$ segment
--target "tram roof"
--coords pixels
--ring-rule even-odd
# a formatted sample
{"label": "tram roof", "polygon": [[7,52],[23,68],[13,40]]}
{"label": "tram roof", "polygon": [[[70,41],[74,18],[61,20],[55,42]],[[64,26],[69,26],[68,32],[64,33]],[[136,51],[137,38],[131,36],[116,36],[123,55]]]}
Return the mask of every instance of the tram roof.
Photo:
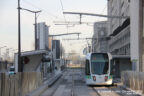
{"label": "tram roof", "polygon": [[[89,59],[91,58],[91,54],[94,54],[92,53],[87,53],[86,58]],[[110,54],[108,53],[102,53],[105,54]],[[94,52],[97,53],[101,53],[99,52]]]}

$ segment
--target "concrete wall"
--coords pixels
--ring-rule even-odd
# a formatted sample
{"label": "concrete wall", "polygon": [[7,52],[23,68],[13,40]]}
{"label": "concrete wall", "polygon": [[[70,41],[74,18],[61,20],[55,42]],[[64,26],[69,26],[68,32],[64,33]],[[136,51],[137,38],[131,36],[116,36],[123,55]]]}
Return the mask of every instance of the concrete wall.
{"label": "concrete wall", "polygon": [[142,18],[141,23],[142,26],[140,27],[142,27],[140,37],[141,35],[141,43],[140,41],[141,45],[140,43],[141,47],[140,45],[141,49],[141,53],[140,51],[141,55],[141,57],[142,69],[144,73],[144,42],[143,44],[144,40],[144,1],[142,0],[140,1],[142,1],[142,5],[141,10],[143,12],[139,12],[142,13],[139,15],[143,17],[140,18]]}
{"label": "concrete wall", "polygon": [[122,71],[121,80],[124,86],[125,85],[127,87],[131,88],[132,90],[136,90],[140,92],[140,93],[144,93],[144,86],[143,88],[144,84],[144,72],[140,72],[130,71],[124,71],[123,73]]}
{"label": "concrete wall", "polygon": [[36,71],[38,67],[39,65],[40,67],[42,56],[42,54],[40,54],[36,55],[26,56],[29,58],[29,62],[26,64],[24,64],[24,68],[23,71],[25,72],[29,72]]}
{"label": "concrete wall", "polygon": [[0,73],[1,78],[0,79],[0,96],[28,96],[25,94],[27,94],[32,91],[35,90],[35,89],[40,87],[43,83],[43,78],[41,73],[39,72],[25,72],[21,73],[17,73],[14,75],[7,75],[7,73]]}
{"label": "concrete wall", "polygon": [[131,20],[130,28],[131,34],[130,40],[131,42],[131,47],[130,45],[131,49],[131,54],[132,68],[134,71],[139,71],[139,25],[140,27],[139,22],[139,0],[131,0],[130,7],[130,12],[131,18],[130,16]]}

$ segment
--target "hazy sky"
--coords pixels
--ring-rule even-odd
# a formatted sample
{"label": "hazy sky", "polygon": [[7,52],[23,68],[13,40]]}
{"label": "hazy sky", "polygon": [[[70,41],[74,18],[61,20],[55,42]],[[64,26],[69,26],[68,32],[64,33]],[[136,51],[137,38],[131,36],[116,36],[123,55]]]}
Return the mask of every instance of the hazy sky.
{"label": "hazy sky", "polygon": [[[3,46],[7,46],[11,48],[17,49],[17,44],[18,30],[17,23],[18,25],[17,14],[17,0],[0,0],[0,47]],[[46,24],[50,26],[50,34],[54,34],[67,33],[67,31],[66,26],[59,26],[54,24],[53,21],[64,21],[64,17],[62,13],[62,7],[60,1],[60,0],[21,0],[21,7],[26,8],[32,10],[41,10],[43,11],[39,14],[38,21],[39,22],[46,22]],[[107,10],[106,6],[107,4],[107,0],[61,0],[62,2],[64,11],[77,12],[84,12],[102,14],[107,14]],[[34,14],[26,11],[21,10],[21,22],[22,50],[33,50],[34,48]],[[93,26],[89,26],[85,24],[81,24],[83,25],[75,25],[74,27],[70,27],[68,28],[68,32],[81,32],[80,38],[89,37],[91,37],[93,33]],[[84,48],[86,44],[86,41],[63,41],[63,45],[67,51],[68,52],[74,49],[78,52]],[[102,20],[106,20],[103,18],[88,16],[83,16],[82,21],[89,22],[94,22]],[[67,21],[79,21],[79,16],[77,15],[65,15]],[[76,35],[72,35],[74,36],[64,36],[60,38],[56,38],[58,39],[73,38],[77,38]]]}

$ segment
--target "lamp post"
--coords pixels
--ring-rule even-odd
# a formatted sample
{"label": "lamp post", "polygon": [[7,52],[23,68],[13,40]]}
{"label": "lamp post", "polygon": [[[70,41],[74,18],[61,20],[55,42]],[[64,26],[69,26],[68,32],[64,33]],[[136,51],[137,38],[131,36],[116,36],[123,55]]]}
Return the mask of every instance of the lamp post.
{"label": "lamp post", "polygon": [[35,27],[35,50],[39,49],[37,47],[37,13],[41,12],[41,10],[39,11],[33,11],[28,9],[22,8],[21,9],[21,10],[25,10],[35,14],[35,25],[34,23]]}
{"label": "lamp post", "polygon": [[33,11],[23,8],[20,7],[20,0],[18,0],[18,72],[22,72],[23,70],[23,66],[21,62],[21,28],[20,24],[21,26],[20,17],[20,10],[25,10],[30,12],[35,13],[35,49],[37,49],[37,31],[36,33],[37,29],[36,31],[37,27],[37,24],[36,26],[37,20],[36,13],[42,12],[40,11]]}
{"label": "lamp post", "polygon": [[20,0],[18,0],[18,72],[22,72],[23,66],[22,68],[21,57],[21,28],[20,23],[21,25],[20,18],[20,11],[21,9],[20,4]]}

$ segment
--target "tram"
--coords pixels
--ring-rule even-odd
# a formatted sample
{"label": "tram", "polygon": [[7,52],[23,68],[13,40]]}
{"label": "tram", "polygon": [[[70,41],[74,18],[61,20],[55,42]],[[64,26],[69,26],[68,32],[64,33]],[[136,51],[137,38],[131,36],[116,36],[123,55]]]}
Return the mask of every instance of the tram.
{"label": "tram", "polygon": [[85,76],[86,84],[89,85],[112,85],[113,83],[113,79],[111,73],[111,61],[112,57],[110,53],[88,53],[86,56],[85,71]]}

